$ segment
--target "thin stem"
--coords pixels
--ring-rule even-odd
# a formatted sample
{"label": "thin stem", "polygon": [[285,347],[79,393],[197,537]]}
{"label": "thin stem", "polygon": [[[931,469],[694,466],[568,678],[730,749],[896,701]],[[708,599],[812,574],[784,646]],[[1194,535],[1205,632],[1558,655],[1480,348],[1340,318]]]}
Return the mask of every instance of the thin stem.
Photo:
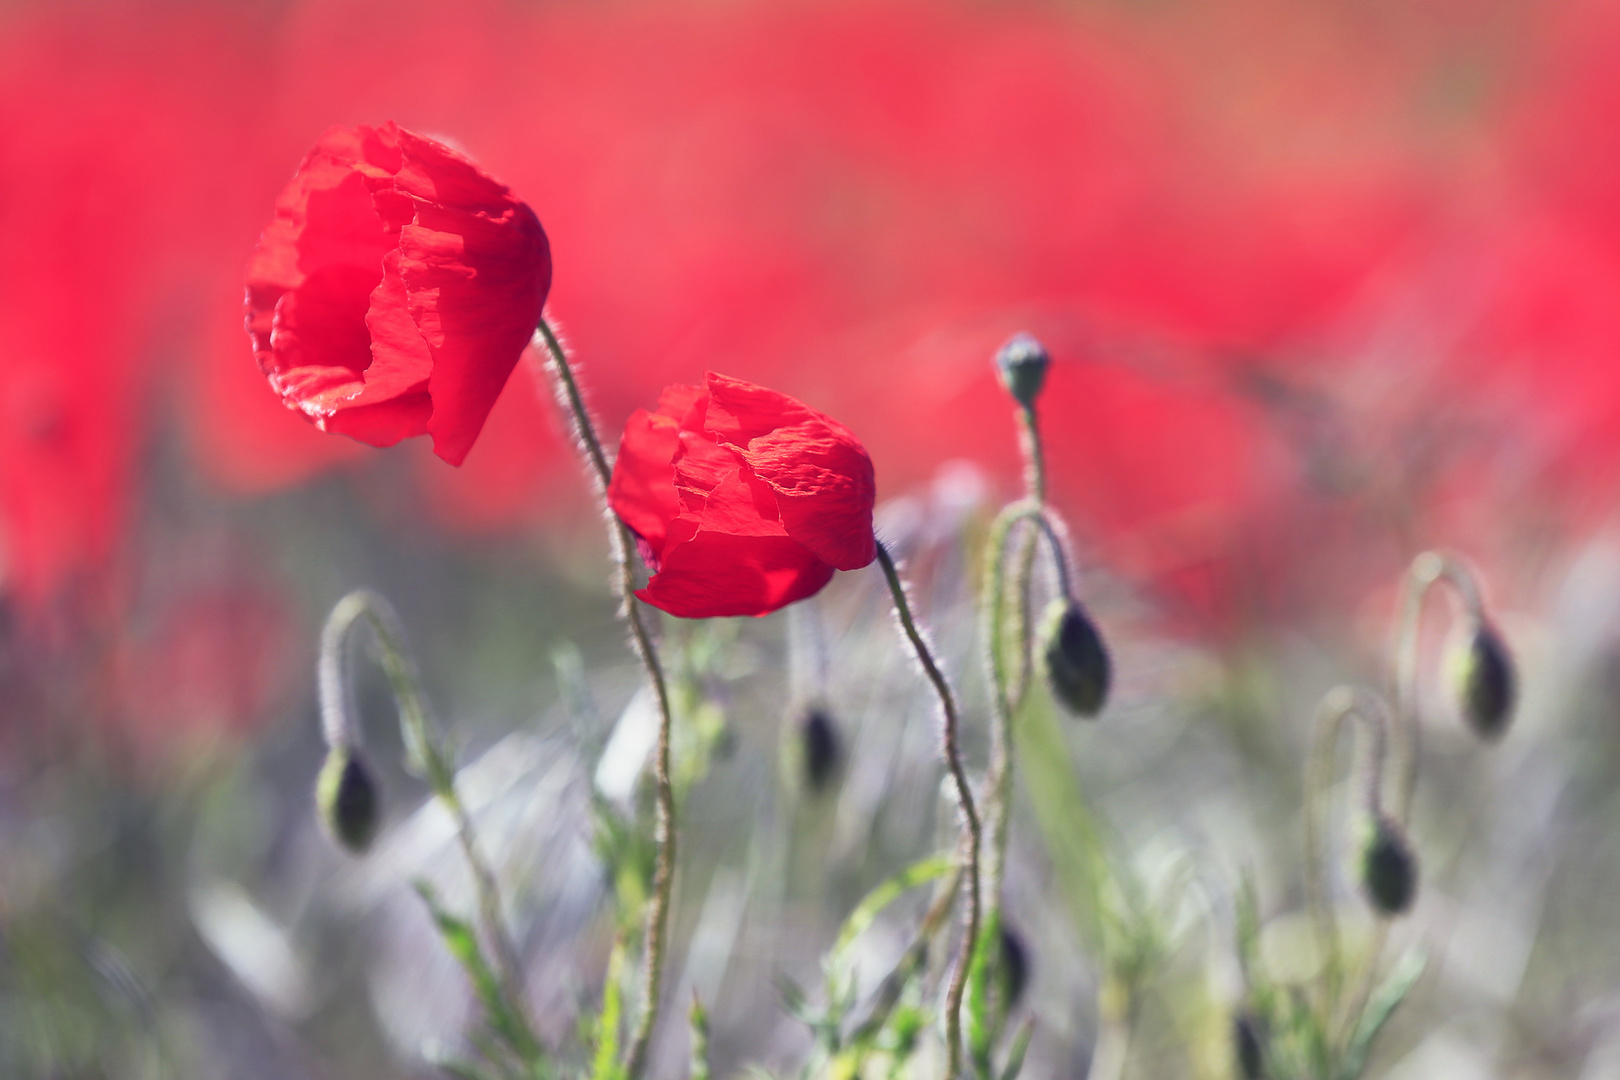
{"label": "thin stem", "polygon": [[[1032,631],[1030,602],[1030,589],[1037,537],[1026,532],[1020,538],[1016,561],[1018,568],[1015,579],[1015,594],[1019,600],[1016,614],[1020,641],[1025,645],[1019,651],[1012,681],[1011,712],[1015,713],[1021,704],[1031,682],[1033,665],[1028,647]],[[1018,424],[1019,444],[1024,463],[1025,500],[1037,506],[1044,506],[1046,495],[1046,475],[1044,453],[1034,404],[1015,408]],[[1054,560],[1061,558],[1054,550]]]}
{"label": "thin stem", "polygon": [[947,1046],[946,1080],[956,1080],[961,1071],[961,1009],[968,972],[978,937],[981,909],[979,866],[982,835],[980,820],[962,762],[958,742],[959,717],[955,697],[914,620],[904,587],[890,552],[880,541],[876,546],[877,559],[883,570],[901,626],[923,670],[940,698],[942,714],[941,740],[943,756],[952,779],[963,822],[966,856],[964,861],[968,896],[962,947],[947,991],[945,1007],[945,1035]]}
{"label": "thin stem", "polygon": [[1335,751],[1345,721],[1358,720],[1364,733],[1361,768],[1365,785],[1364,804],[1367,814],[1375,816],[1382,812],[1382,784],[1387,759],[1390,713],[1382,698],[1364,689],[1341,686],[1324,696],[1314,715],[1311,747],[1308,760],[1305,805],[1305,848],[1308,909],[1323,961],[1325,1009],[1331,1014],[1339,997],[1342,961],[1336,920],[1327,894],[1323,812],[1332,783]]}
{"label": "thin stem", "polygon": [[659,728],[654,763],[656,795],[655,845],[656,859],[652,895],[649,899],[645,926],[642,1006],[626,1057],[626,1073],[629,1080],[638,1080],[645,1068],[647,1052],[658,1015],[676,854],[676,812],[671,772],[672,711],[666,680],[641,607],[634,597],[635,577],[630,555],[635,546],[631,532],[613,512],[606,498],[613,473],[578,385],[565,349],[543,317],[536,330],[551,358],[550,367],[556,378],[559,399],[569,414],[575,434],[588,461],[608,524],[610,550],[615,568],[615,590],[621,601],[620,613],[629,626],[634,651],[642,663],[659,709]]}
{"label": "thin stem", "polygon": [[1483,603],[1478,585],[1468,567],[1454,556],[1436,551],[1425,551],[1415,558],[1404,579],[1395,653],[1395,715],[1402,737],[1396,741],[1396,787],[1392,816],[1402,825],[1406,824],[1415,790],[1420,737],[1416,699],[1420,625],[1424,602],[1430,588],[1441,580],[1449,584],[1469,617],[1476,625],[1484,619]]}
{"label": "thin stem", "polygon": [[521,967],[502,915],[497,878],[478,845],[475,827],[456,786],[454,762],[439,745],[413,657],[398,616],[384,597],[368,590],[358,590],[345,596],[334,608],[323,631],[318,676],[323,733],[330,746],[358,750],[363,739],[355,721],[346,661],[348,640],[354,626],[364,619],[381,649],[381,664],[395,699],[408,766],[412,772],[424,778],[453,819],[460,848],[471,872],[484,934],[494,952],[503,989],[514,1004],[522,1001]]}
{"label": "thin stem", "polygon": [[[1064,544],[1044,509],[1046,482],[1044,455],[1034,403],[1017,407],[1019,441],[1024,461],[1025,498],[1003,509],[992,525],[986,549],[981,633],[991,685],[992,711],[986,783],[986,818],[989,834],[984,883],[987,902],[983,941],[975,942],[971,988],[975,1018],[989,1013],[983,1000],[988,994],[989,973],[999,944],[1002,893],[1008,847],[1013,776],[1013,723],[1032,679],[1031,578],[1041,532],[1046,533],[1061,594],[1072,596],[1068,556]],[[1015,674],[1009,679],[1006,634],[1006,567],[1009,543],[1017,536],[1016,567],[1012,585],[1016,606],[1017,640]],[[975,1070],[988,1077],[990,1071],[990,1053],[998,1023],[992,1020],[970,1032]],[[1037,529],[1017,528],[1033,520]]]}
{"label": "thin stem", "polygon": [[932,942],[946,923],[960,883],[961,873],[959,868],[940,884],[913,938],[901,960],[879,986],[867,1016],[852,1032],[847,1043],[858,1045],[872,1038],[881,1030],[910,980],[923,968]]}
{"label": "thin stem", "polygon": [[1035,406],[1031,404],[1018,409],[1020,444],[1025,464],[1025,483],[1027,496],[1038,503],[1044,503],[1046,498],[1046,475],[1043,445],[1040,437]]}

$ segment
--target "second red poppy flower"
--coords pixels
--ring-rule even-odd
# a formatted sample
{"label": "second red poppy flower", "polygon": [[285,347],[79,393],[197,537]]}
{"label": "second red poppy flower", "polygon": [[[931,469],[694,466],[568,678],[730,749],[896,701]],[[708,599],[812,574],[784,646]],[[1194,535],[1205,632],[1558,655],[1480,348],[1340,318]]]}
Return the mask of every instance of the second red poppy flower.
{"label": "second red poppy flower", "polygon": [[652,576],[640,599],[673,615],[693,618],[766,614],[819,591],[837,570],[861,569],[876,557],[872,518],[875,495],[873,466],[859,440],[843,425],[781,392],[711,372],[702,387],[675,385],[665,389],[654,411],[636,410],[626,425],[610,486],[611,507],[635,533]]}

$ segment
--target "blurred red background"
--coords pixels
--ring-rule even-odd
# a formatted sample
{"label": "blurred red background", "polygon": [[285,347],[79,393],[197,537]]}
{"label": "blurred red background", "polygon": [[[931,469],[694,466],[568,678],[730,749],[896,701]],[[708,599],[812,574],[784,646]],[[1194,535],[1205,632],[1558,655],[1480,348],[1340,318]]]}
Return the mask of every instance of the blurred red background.
{"label": "blurred red background", "polygon": [[[998,342],[1020,328],[1044,338],[1056,363],[1043,408],[1057,495],[1088,554],[1151,592],[1170,626],[1228,636],[1286,618],[1336,618],[1422,545],[1455,544],[1511,581],[1607,516],[1620,450],[1620,79],[1620,17],[1599,2],[1250,0],[1234,3],[721,3],[343,0],[319,3],[21,3],[0,12],[0,580],[23,635],[65,641],[126,624],[153,542],[140,534],[152,461],[171,445],[208,490],[250,500],[370,461],[380,452],[315,432],[266,390],[241,327],[241,274],[278,190],[325,126],[391,120],[460,145],[534,207],[550,234],[557,268],[550,310],[577,352],[606,428],[707,367],[779,387],[842,419],[867,442],[883,495],[897,495],[957,457],[983,463],[1009,491],[1017,469],[1011,415],[988,364]],[[519,367],[464,468],[449,469],[420,447],[397,450],[415,479],[409,505],[458,537],[524,536],[587,512],[583,483],[534,371]],[[255,688],[282,616],[234,580],[182,589],[146,623],[256,604],[242,685]],[[148,646],[198,637],[166,628],[140,638]]]}

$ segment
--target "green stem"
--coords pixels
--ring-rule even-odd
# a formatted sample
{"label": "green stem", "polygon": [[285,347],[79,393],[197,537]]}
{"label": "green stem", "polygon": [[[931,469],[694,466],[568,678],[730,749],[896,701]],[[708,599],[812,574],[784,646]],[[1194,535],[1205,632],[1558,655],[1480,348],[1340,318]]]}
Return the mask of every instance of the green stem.
{"label": "green stem", "polygon": [[[1032,404],[1016,408],[1027,497],[1003,509],[992,525],[986,548],[981,626],[992,697],[991,739],[986,779],[986,818],[989,834],[985,879],[987,906],[983,941],[975,943],[971,988],[975,1023],[970,1035],[975,1068],[981,1076],[989,1076],[991,1047],[997,1023],[977,1021],[988,1016],[988,977],[999,943],[992,938],[1000,933],[1002,891],[1008,842],[1013,771],[1013,722],[1027,692],[1032,675],[1030,586],[1040,531],[1046,532],[1063,595],[1072,596],[1068,560],[1060,539],[1044,509],[1046,485],[1045,463],[1035,408]],[[1018,644],[1011,674],[1007,655],[1006,566],[1009,543],[1016,533],[1018,542],[1013,587]],[[1038,528],[1018,530],[1017,525],[1033,521]]]}
{"label": "green stem", "polygon": [[654,763],[656,795],[655,845],[656,859],[652,896],[649,900],[645,926],[642,1007],[625,1060],[628,1080],[638,1080],[646,1066],[647,1053],[659,1009],[676,854],[676,812],[671,772],[672,711],[666,680],[641,607],[634,596],[635,579],[630,554],[635,548],[633,535],[606,502],[612,470],[581,393],[565,349],[545,319],[540,320],[538,331],[550,356],[561,399],[586,458],[608,522],[609,543],[615,570],[615,590],[621,601],[620,613],[629,626],[634,651],[643,665],[659,710],[659,728]]}
{"label": "green stem", "polygon": [[1483,603],[1478,585],[1469,569],[1458,558],[1436,551],[1425,551],[1414,559],[1404,579],[1395,653],[1395,716],[1401,737],[1396,740],[1396,786],[1392,816],[1402,825],[1406,824],[1415,790],[1420,736],[1416,702],[1419,634],[1424,601],[1431,587],[1442,581],[1450,585],[1468,615],[1476,624],[1483,619]]}
{"label": "green stem", "polygon": [[1305,844],[1307,903],[1314,932],[1322,955],[1324,978],[1324,1011],[1331,1017],[1339,999],[1342,960],[1335,916],[1327,892],[1326,848],[1323,835],[1323,811],[1332,785],[1335,750],[1345,721],[1353,718],[1360,722],[1368,737],[1363,742],[1364,809],[1374,816],[1382,811],[1382,783],[1386,764],[1390,715],[1382,699],[1369,691],[1341,686],[1328,693],[1319,704],[1313,720],[1311,748],[1308,757],[1305,805]]}
{"label": "green stem", "polygon": [[[986,917],[970,986],[975,1006],[970,1015],[983,1015],[990,966],[997,943],[988,937],[999,932],[1002,887],[1008,841],[1013,770],[1012,763],[1013,723],[1021,703],[1021,692],[1010,691],[1006,607],[1008,550],[1018,525],[1032,523],[1036,527],[1016,533],[1026,543],[1017,554],[1021,565],[1014,580],[1020,618],[1016,652],[1027,671],[1029,650],[1027,573],[1023,564],[1032,562],[1036,544],[1043,532],[1051,547],[1060,593],[1071,596],[1071,576],[1062,539],[1044,507],[1030,498],[1006,506],[991,525],[985,555],[981,627],[992,698],[991,742],[986,781],[985,819],[989,838],[985,860]],[[977,1069],[985,1075],[994,1025],[969,1031]]]}
{"label": "green stem", "polygon": [[875,553],[884,573],[903,632],[940,699],[942,714],[941,740],[943,756],[952,780],[963,821],[965,852],[964,865],[968,897],[961,950],[947,990],[945,1006],[946,1080],[957,1080],[961,1073],[961,1009],[968,974],[978,937],[981,913],[980,854],[982,837],[980,820],[962,761],[958,742],[959,716],[954,695],[915,622],[905,590],[892,557],[885,545],[878,541]]}
{"label": "green stem", "polygon": [[409,770],[425,779],[453,820],[459,846],[471,872],[484,935],[491,947],[504,991],[515,1006],[523,1000],[520,965],[502,914],[497,880],[477,841],[475,827],[456,786],[454,763],[438,743],[412,654],[396,612],[381,594],[361,589],[346,595],[332,610],[323,633],[319,671],[323,730],[329,745],[359,748],[361,741],[349,703],[349,684],[345,671],[346,643],[353,626],[363,617],[381,647],[381,664],[395,699]]}

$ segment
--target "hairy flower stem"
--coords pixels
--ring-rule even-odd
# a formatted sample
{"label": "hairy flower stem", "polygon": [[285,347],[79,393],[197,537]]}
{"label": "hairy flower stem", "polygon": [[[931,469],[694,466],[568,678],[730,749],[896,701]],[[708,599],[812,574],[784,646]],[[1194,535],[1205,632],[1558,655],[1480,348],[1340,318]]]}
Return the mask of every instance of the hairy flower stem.
{"label": "hairy flower stem", "polygon": [[634,596],[635,580],[631,554],[635,546],[631,532],[613,512],[606,499],[612,471],[573,372],[567,353],[544,317],[536,330],[549,354],[560,401],[569,413],[575,435],[585,456],[608,523],[609,545],[615,569],[615,590],[621,601],[620,615],[629,626],[633,649],[644,667],[658,707],[659,727],[654,763],[656,794],[655,846],[656,858],[652,895],[648,902],[645,927],[642,1006],[626,1056],[625,1069],[628,1080],[638,1080],[646,1068],[647,1053],[659,1008],[676,853],[676,811],[671,772],[671,742],[672,712],[666,680],[642,608]]}
{"label": "hairy flower stem", "polygon": [[[1417,714],[1417,691],[1420,623],[1428,590],[1442,581],[1449,585],[1470,620],[1477,624],[1484,616],[1482,593],[1469,568],[1457,558],[1437,551],[1424,551],[1413,560],[1403,581],[1395,650],[1394,767],[1395,784],[1389,816],[1403,828],[1410,817],[1417,779],[1421,735]],[[1340,1031],[1349,1033],[1370,997],[1389,930],[1389,919],[1377,919],[1369,943],[1339,1014]]]}
{"label": "hairy flower stem", "polygon": [[[1044,511],[1046,482],[1044,458],[1035,409],[1032,404],[1017,406],[1020,446],[1024,460],[1025,498],[1003,509],[992,525],[985,552],[984,589],[981,599],[981,628],[992,699],[991,739],[986,779],[986,821],[989,837],[984,874],[987,911],[981,938],[976,944],[971,989],[976,1005],[971,1014],[976,1020],[989,1015],[983,1001],[987,997],[990,968],[999,945],[1002,888],[1008,842],[1013,769],[1013,722],[1029,686],[1032,673],[1030,587],[1040,530],[1047,532],[1064,595],[1070,595],[1069,573],[1064,550]],[[990,1075],[990,1052],[995,1023],[975,1024],[970,1036],[975,1070],[982,1076]],[[1018,643],[1011,659],[1007,651],[1006,566],[1011,543],[1017,541],[1012,589],[1016,605],[1014,616]],[[1040,529],[1016,528],[1031,521]]]}
{"label": "hairy flower stem", "polygon": [[959,715],[955,697],[915,621],[906,592],[890,552],[882,542],[876,544],[876,557],[883,570],[901,627],[925,673],[940,698],[942,716],[941,735],[942,752],[955,789],[963,824],[964,866],[968,897],[962,946],[947,990],[944,1013],[947,1062],[944,1080],[956,1080],[961,1074],[961,1015],[964,992],[978,937],[981,916],[980,859],[982,836],[980,819],[962,761],[958,743]]}
{"label": "hairy flower stem", "polygon": [[347,645],[352,628],[364,618],[381,650],[381,665],[395,699],[409,770],[425,779],[454,822],[458,843],[472,875],[484,936],[492,950],[503,990],[516,1008],[523,1000],[519,961],[501,912],[497,879],[479,847],[474,826],[455,784],[455,765],[437,743],[417,670],[399,618],[383,596],[367,590],[358,590],[345,596],[333,609],[324,627],[317,673],[323,732],[329,746],[359,750],[361,737],[354,720],[346,661]]}
{"label": "hairy flower stem", "polygon": [[1459,559],[1434,551],[1425,551],[1415,558],[1404,579],[1395,653],[1395,715],[1402,737],[1396,744],[1396,788],[1392,815],[1402,826],[1407,823],[1416,783],[1420,733],[1417,718],[1417,684],[1419,653],[1419,631],[1424,602],[1430,588],[1443,580],[1451,587],[1469,618],[1477,624],[1483,617],[1483,603],[1478,585],[1469,569]]}
{"label": "hairy flower stem", "polygon": [[1364,810],[1374,817],[1382,812],[1383,779],[1391,721],[1389,711],[1382,698],[1368,691],[1342,686],[1328,693],[1319,704],[1314,717],[1307,771],[1305,814],[1305,845],[1307,901],[1313,928],[1323,958],[1325,1008],[1332,1013],[1341,989],[1342,962],[1336,921],[1327,895],[1323,813],[1332,784],[1335,749],[1346,720],[1359,720],[1363,731],[1361,771],[1364,784]]}

